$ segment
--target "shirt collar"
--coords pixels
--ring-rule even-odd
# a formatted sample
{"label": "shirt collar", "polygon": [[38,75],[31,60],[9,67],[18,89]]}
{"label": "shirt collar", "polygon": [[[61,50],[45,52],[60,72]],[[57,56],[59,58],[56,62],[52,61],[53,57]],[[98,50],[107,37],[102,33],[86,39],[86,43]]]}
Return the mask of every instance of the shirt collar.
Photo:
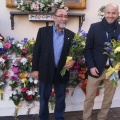
{"label": "shirt collar", "polygon": [[[58,35],[58,32],[54,24],[53,27],[53,32],[57,33]],[[59,34],[59,35],[64,34],[64,28]]]}

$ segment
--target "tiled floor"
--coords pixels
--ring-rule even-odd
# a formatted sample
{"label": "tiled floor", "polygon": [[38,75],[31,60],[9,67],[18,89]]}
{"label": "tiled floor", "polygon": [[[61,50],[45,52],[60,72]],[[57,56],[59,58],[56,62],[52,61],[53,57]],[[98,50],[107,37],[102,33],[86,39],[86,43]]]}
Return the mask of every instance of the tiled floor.
{"label": "tiled floor", "polygon": [[[82,112],[84,111],[78,111],[74,112],[67,112],[64,114],[65,118],[65,120],[82,120]],[[120,120],[120,108],[111,108],[109,112],[107,120]],[[18,116],[18,119],[16,120],[39,120],[38,115],[30,115],[26,116]],[[97,120],[97,114],[99,110],[93,110],[92,119],[93,120]],[[12,116],[8,117],[0,117],[0,120],[15,120],[14,117],[10,117]],[[50,114],[50,120],[54,120],[54,118],[53,114]]]}

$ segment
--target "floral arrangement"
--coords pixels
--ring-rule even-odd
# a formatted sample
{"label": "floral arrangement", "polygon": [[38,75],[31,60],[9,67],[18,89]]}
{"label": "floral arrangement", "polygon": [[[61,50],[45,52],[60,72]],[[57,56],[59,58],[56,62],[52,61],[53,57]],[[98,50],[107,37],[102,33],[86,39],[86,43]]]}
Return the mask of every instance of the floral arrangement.
{"label": "floral arrangement", "polygon": [[15,90],[13,91],[12,91],[9,98],[10,98],[10,101],[11,99],[14,103],[16,107],[15,106],[15,110],[14,115],[16,119],[18,115],[18,111],[21,106],[21,102],[20,104],[22,97],[19,91],[18,93],[18,90]]}
{"label": "floral arrangement", "polygon": [[67,12],[68,9],[65,5],[63,1],[61,0],[57,1],[59,2],[53,3],[52,1],[54,0],[31,0],[33,1],[27,0],[21,0],[21,2],[18,1],[20,0],[15,0],[14,4],[18,7],[16,8],[23,11],[33,11],[46,12],[46,13],[50,12],[54,12],[56,10],[54,9],[60,8],[64,8]]}
{"label": "floral arrangement", "polygon": [[98,11],[98,16],[100,16],[101,20],[104,16],[104,12],[105,6],[102,6]]}
{"label": "floral arrangement", "polygon": [[106,76],[107,79],[108,77],[111,81],[113,86],[117,86],[118,80],[120,79],[118,73],[118,72],[120,69],[120,36],[119,34],[117,40],[115,40],[113,39],[111,43],[107,42],[105,42],[105,51],[107,51],[103,53],[107,55],[108,55],[112,63],[112,64],[107,71]]}
{"label": "floral arrangement", "polygon": [[6,37],[8,38],[5,39],[0,33],[0,93],[3,94],[3,90],[6,82],[6,79],[8,79],[7,72],[8,67],[9,69],[9,60],[11,56],[10,53],[11,55],[12,47],[13,44],[12,43],[13,38]]}
{"label": "floral arrangement", "polygon": [[[69,55],[66,60],[66,63],[70,61],[71,60],[73,60],[71,59],[75,57],[76,58],[79,56],[83,56],[83,52],[85,44],[85,42],[87,35],[83,30],[79,30],[77,34],[76,33],[71,44],[70,50],[69,51]],[[66,70],[67,69],[63,68],[60,73],[61,73],[62,78],[65,74],[66,72]]]}
{"label": "floral arrangement", "polygon": [[[22,101],[24,101],[28,103],[26,104],[30,104],[32,103],[39,98],[38,91],[38,80],[33,78],[31,75],[32,60],[33,46],[34,48],[35,39],[29,40],[26,38],[24,38],[24,39],[18,42],[17,40],[14,45],[12,47],[12,53],[14,53],[14,56],[10,63],[9,68],[7,75],[9,80],[9,86],[10,86],[12,91],[15,92],[13,91],[19,90],[19,94],[21,95],[21,98],[19,98],[20,103]],[[18,106],[15,110],[15,111],[16,117],[18,112],[19,107]],[[14,100],[13,97],[15,96],[11,95],[10,98],[14,103],[16,105]],[[31,108],[30,107],[27,111],[28,114],[30,110]]]}

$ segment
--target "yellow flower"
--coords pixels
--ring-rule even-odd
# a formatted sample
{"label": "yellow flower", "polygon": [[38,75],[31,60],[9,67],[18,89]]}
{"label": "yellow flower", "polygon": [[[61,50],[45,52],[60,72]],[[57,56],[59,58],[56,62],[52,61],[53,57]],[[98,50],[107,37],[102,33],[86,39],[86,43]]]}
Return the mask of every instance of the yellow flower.
{"label": "yellow flower", "polygon": [[71,56],[67,56],[66,63],[70,61],[71,59],[72,61],[72,57]]}
{"label": "yellow flower", "polygon": [[29,40],[29,43],[33,45],[34,43],[35,45],[35,40]]}
{"label": "yellow flower", "polygon": [[30,62],[30,66],[32,66],[32,62]]}
{"label": "yellow flower", "polygon": [[24,83],[28,80],[25,78],[24,77],[21,81],[23,82],[21,83]]}
{"label": "yellow flower", "polygon": [[26,78],[28,75],[27,71],[26,73],[20,73],[20,77],[22,78]]}
{"label": "yellow flower", "polygon": [[114,51],[114,53],[120,52],[120,47],[117,47]]}
{"label": "yellow flower", "polygon": [[82,43],[84,49],[85,45],[85,42],[84,41]]}

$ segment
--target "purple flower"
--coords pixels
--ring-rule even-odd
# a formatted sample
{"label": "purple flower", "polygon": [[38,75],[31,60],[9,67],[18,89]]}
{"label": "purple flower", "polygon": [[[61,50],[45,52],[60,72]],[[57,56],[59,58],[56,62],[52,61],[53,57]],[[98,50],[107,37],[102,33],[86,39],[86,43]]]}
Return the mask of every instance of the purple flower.
{"label": "purple flower", "polygon": [[120,33],[117,38],[117,40],[120,40]]}
{"label": "purple flower", "polygon": [[73,45],[77,45],[77,41],[73,41]]}
{"label": "purple flower", "polygon": [[10,77],[12,78],[10,79],[14,80],[18,80],[18,75],[15,75]]}
{"label": "purple flower", "polygon": [[13,36],[11,39],[10,36],[7,36],[8,41],[9,39],[10,44],[12,44],[14,39]]}
{"label": "purple flower", "polygon": [[106,52],[109,54],[112,50],[110,49],[112,48],[108,48]]}
{"label": "purple flower", "polygon": [[24,38],[24,40],[21,40],[21,42],[26,43],[28,42],[28,38]]}
{"label": "purple flower", "polygon": [[81,33],[82,36],[87,37],[87,33],[85,33],[85,31],[80,29],[79,28],[78,33]]}
{"label": "purple flower", "polygon": [[3,48],[0,48],[0,53],[4,52],[3,51]]}
{"label": "purple flower", "polygon": [[3,49],[3,52],[6,53],[7,53],[7,51],[4,47]]}

